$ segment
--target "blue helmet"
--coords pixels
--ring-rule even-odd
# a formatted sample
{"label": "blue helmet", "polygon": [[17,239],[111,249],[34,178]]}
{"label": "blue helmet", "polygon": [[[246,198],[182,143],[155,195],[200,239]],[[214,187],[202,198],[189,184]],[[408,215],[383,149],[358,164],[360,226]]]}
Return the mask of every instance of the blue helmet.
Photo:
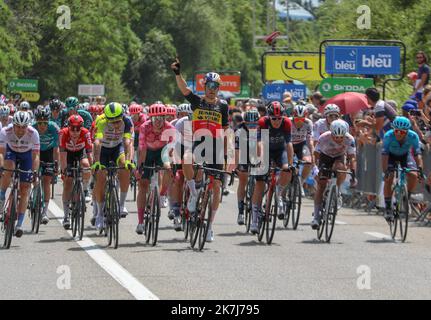
{"label": "blue helmet", "polygon": [[409,103],[407,103],[403,105],[402,110],[408,112],[412,111],[413,110],[417,110],[417,106],[414,105]]}
{"label": "blue helmet", "polygon": [[410,120],[405,117],[396,117],[392,124],[392,126],[394,129],[403,130],[408,130],[411,128],[411,124]]}

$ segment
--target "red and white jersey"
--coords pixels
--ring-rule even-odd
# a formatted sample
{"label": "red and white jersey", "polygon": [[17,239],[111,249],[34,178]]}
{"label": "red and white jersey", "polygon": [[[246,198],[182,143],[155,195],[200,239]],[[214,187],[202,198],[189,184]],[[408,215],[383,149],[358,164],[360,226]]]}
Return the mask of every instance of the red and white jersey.
{"label": "red and white jersey", "polygon": [[347,155],[356,155],[356,147],[354,138],[349,133],[345,135],[343,143],[339,144],[332,139],[332,133],[328,131],[320,136],[316,148],[316,152],[321,153],[333,158],[344,156],[347,152]]}
{"label": "red and white jersey", "polygon": [[290,118],[290,119],[292,123],[291,133],[292,137],[292,143],[295,144],[303,143],[303,142],[307,141],[307,138],[311,137],[313,132],[313,123],[310,119],[306,118],[305,121],[301,127],[302,128],[297,128],[296,126],[293,118]]}
{"label": "red and white jersey", "polygon": [[[325,119],[320,119],[314,124],[313,133],[313,139],[314,141],[318,141],[320,136],[324,133],[330,130],[329,124],[328,123],[326,119],[324,118]],[[350,129],[350,125],[349,127],[348,123],[343,120],[345,124],[348,129],[348,132]]]}
{"label": "red and white jersey", "polygon": [[59,138],[60,144],[60,150],[65,151],[75,152],[80,151],[84,149],[88,152],[92,152],[92,143],[90,133],[86,128],[82,127],[78,138],[74,139],[71,137],[69,128],[68,127],[61,129]]}
{"label": "red and white jersey", "polygon": [[16,135],[12,124],[11,124],[4,128],[0,130],[0,147],[4,148],[8,147],[15,152],[22,153],[27,152],[31,150],[36,151],[40,151],[40,141],[39,134],[37,130],[31,126],[28,126],[26,132],[23,137],[19,138]]}

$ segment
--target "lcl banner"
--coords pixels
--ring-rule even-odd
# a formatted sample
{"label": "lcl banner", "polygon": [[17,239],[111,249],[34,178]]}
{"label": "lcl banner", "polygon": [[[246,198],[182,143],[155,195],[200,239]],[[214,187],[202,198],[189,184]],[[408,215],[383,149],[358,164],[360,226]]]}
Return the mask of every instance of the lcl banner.
{"label": "lcl banner", "polygon": [[[221,91],[225,91],[230,92],[235,94],[239,94],[241,91],[241,75],[239,74],[232,75],[230,74],[220,74],[221,80],[220,92]],[[197,92],[201,93],[205,91],[204,84],[204,78],[205,74],[197,74],[195,79],[196,83],[196,92]]]}
{"label": "lcl banner", "polygon": [[265,81],[288,80],[311,81],[318,81],[322,80],[319,71],[319,53],[311,54],[296,55],[284,54],[282,55],[269,53],[264,55],[264,77]]}

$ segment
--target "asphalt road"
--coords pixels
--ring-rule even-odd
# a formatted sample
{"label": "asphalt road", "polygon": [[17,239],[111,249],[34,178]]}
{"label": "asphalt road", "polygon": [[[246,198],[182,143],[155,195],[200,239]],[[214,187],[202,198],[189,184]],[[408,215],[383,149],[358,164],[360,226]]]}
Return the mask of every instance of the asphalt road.
{"label": "asphalt road", "polygon": [[120,247],[116,250],[106,247],[106,238],[97,235],[89,225],[92,207],[88,204],[87,225],[83,241],[77,242],[62,227],[57,217],[61,217],[61,184],[56,186],[55,198],[50,205],[50,224],[42,226],[39,235],[27,233],[20,239],[13,238],[11,250],[0,250],[0,299],[241,299],[431,299],[431,229],[410,224],[407,242],[402,243],[385,238],[389,233],[389,229],[382,216],[346,209],[341,210],[331,244],[322,243],[316,240],[316,234],[308,224],[311,220],[312,204],[308,199],[304,203],[298,231],[286,230],[279,221],[272,246],[258,242],[256,237],[245,233],[245,228],[236,224],[236,196],[234,192],[226,197],[218,213],[214,227],[215,242],[208,244],[203,252],[193,251],[183,239],[183,232],[176,233],[167,217],[167,209],[163,209],[158,244],[154,247],[145,244],[144,238],[134,233],[137,221],[136,205],[132,201],[130,193],[127,203],[130,215],[121,221],[120,236]]}

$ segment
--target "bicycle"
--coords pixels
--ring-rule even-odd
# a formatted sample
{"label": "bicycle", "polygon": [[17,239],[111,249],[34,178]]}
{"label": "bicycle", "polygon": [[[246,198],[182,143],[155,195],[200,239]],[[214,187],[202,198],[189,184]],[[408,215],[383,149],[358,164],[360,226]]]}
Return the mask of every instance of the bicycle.
{"label": "bicycle", "polygon": [[283,224],[286,229],[289,226],[290,218],[292,218],[292,226],[293,230],[297,230],[299,222],[301,210],[302,200],[302,189],[299,172],[300,165],[307,165],[311,164],[310,162],[298,161],[294,162],[295,169],[292,175],[292,179],[287,191],[282,197],[283,204],[285,215],[284,214]]}
{"label": "bicycle", "polygon": [[205,245],[211,219],[212,215],[212,199],[214,184],[214,174],[218,173],[223,175],[224,180],[224,174],[230,175],[230,180],[229,185],[233,185],[233,173],[206,167],[203,165],[199,165],[195,164],[194,167],[204,171],[204,184],[203,189],[199,193],[196,204],[196,212],[191,214],[190,223],[190,243],[192,248],[194,249],[198,241],[198,251],[202,251]]}
{"label": "bicycle", "polygon": [[105,235],[108,239],[108,247],[113,244],[114,249],[118,249],[119,239],[119,232],[120,210],[120,206],[118,194],[118,190],[117,171],[124,168],[117,167],[114,162],[110,161],[109,166],[101,170],[107,171],[107,184],[105,188],[105,192],[104,199],[105,205],[103,211],[105,222],[104,231]]}
{"label": "bicycle", "polygon": [[74,161],[71,168],[67,169],[72,173],[73,182],[72,193],[72,198],[70,204],[71,220],[72,236],[75,238],[78,234],[79,240],[82,240],[83,236],[86,208],[85,195],[83,185],[82,171],[91,171],[91,168],[81,168],[80,161]]}
{"label": "bicycle", "polygon": [[151,167],[143,165],[142,164],[141,169],[153,170],[152,175],[150,182],[150,191],[147,197],[146,206],[144,214],[144,232],[146,239],[147,244],[151,241],[151,245],[154,246],[157,244],[159,227],[159,223],[161,214],[160,203],[159,178],[159,172],[169,170],[161,167]]}
{"label": "bicycle", "polygon": [[[187,185],[187,182],[184,180],[182,196],[181,202],[180,213],[182,224],[182,230],[184,233],[184,240],[187,241],[188,239],[190,227],[190,213],[187,207],[187,204],[190,196],[190,192]],[[179,179],[183,174],[183,173],[182,169],[177,169],[176,165],[174,165],[173,168],[173,173],[174,179]]]}
{"label": "bicycle", "polygon": [[54,173],[55,163],[50,163],[40,162],[40,168],[37,175],[38,177],[38,182],[36,186],[31,191],[28,204],[29,214],[31,222],[31,232],[38,234],[40,226],[42,214],[45,205],[44,198],[44,193],[42,183],[42,172]]}
{"label": "bicycle", "polygon": [[409,203],[407,186],[406,179],[406,174],[413,172],[421,172],[416,169],[402,168],[399,162],[395,168],[391,169],[387,172],[395,172],[395,184],[392,190],[392,199],[395,199],[395,203],[393,205],[393,219],[389,220],[388,222],[392,239],[395,240],[396,235],[398,226],[399,226],[399,232],[402,242],[405,242],[407,236],[409,216]]}
{"label": "bicycle", "polygon": [[342,173],[352,175],[353,173],[349,171],[335,170],[324,168],[323,171],[330,172],[330,181],[327,185],[324,192],[321,213],[321,223],[317,231],[317,236],[319,240],[321,240],[325,231],[325,242],[330,243],[333,234],[338,208],[339,189],[337,185],[337,174]]}
{"label": "bicycle", "polygon": [[12,172],[12,188],[7,201],[5,207],[0,209],[3,211],[3,219],[0,230],[3,235],[3,241],[2,241],[4,249],[10,249],[13,233],[14,235],[15,224],[17,220],[17,210],[18,202],[20,199],[19,195],[20,185],[20,173],[27,174],[32,173],[32,171],[24,171],[19,169],[19,162],[17,166],[14,170],[4,169],[3,167],[2,171]]}
{"label": "bicycle", "polygon": [[276,167],[271,166],[268,173],[269,177],[269,182],[267,181],[262,203],[265,211],[259,210],[259,228],[258,239],[261,243],[265,234],[266,234],[266,241],[269,246],[272,243],[275,232],[276,224],[278,213],[278,202],[282,200],[277,198],[280,196],[276,194],[277,178],[279,172],[290,172],[290,170],[287,170]]}
{"label": "bicycle", "polygon": [[[249,174],[249,177],[246,189],[245,208],[245,223],[246,233],[249,233],[252,222],[252,202],[253,194],[256,182],[255,178],[256,177]],[[250,174],[250,170],[249,168],[249,172]]]}

